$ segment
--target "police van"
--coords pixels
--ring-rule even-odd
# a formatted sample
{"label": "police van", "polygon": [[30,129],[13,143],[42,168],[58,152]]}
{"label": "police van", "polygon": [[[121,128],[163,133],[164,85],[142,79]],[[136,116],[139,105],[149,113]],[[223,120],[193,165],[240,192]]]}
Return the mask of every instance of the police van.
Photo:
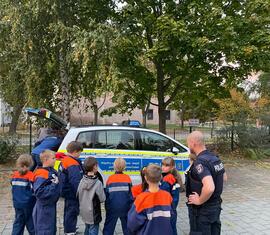
{"label": "police van", "polygon": [[[102,126],[68,127],[68,130],[57,152],[66,153],[66,146],[72,141],[78,141],[82,143],[84,149],[80,157],[82,163],[87,157],[91,156],[95,157],[98,161],[100,173],[102,174],[105,180],[110,175],[114,173],[113,164],[114,160],[119,157],[123,157],[126,161],[126,174],[130,175],[134,181],[138,181],[141,168],[151,163],[159,164],[160,166],[163,158],[170,156],[174,158],[176,163],[176,166],[181,175],[183,174],[189,165],[189,149],[185,146],[172,138],[160,132],[139,127],[130,126],[108,125]],[[56,115],[45,109],[26,109],[27,114],[45,118],[50,120],[59,126],[66,128],[68,125]]]}

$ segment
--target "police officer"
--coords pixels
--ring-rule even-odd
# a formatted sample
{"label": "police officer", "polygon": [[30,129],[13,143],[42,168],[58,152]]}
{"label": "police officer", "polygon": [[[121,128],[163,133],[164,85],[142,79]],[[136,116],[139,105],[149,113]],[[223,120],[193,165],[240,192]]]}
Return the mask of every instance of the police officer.
{"label": "police officer", "polygon": [[226,176],[223,164],[217,156],[206,149],[204,142],[203,134],[198,131],[194,131],[187,137],[187,143],[191,153],[196,155],[195,161],[193,163],[187,173],[186,182],[188,202],[187,202],[189,213],[190,231],[190,235],[215,235],[220,234],[221,230],[220,211],[221,213],[221,195],[223,188],[223,177]]}

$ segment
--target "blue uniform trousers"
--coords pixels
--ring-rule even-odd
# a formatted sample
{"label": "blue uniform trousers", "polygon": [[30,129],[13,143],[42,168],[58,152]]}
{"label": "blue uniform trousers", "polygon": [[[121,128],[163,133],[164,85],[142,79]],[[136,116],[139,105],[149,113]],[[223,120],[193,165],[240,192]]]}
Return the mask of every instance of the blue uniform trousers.
{"label": "blue uniform trousers", "polygon": [[35,229],[35,235],[55,235],[56,233],[56,203],[48,204],[43,204],[38,201],[37,200],[33,213],[33,218]]}
{"label": "blue uniform trousers", "polygon": [[171,212],[173,212],[171,216],[171,223],[173,231],[173,235],[177,235],[177,229],[176,225],[177,219],[177,213],[176,209],[172,209],[174,210]]}
{"label": "blue uniform trousers", "polygon": [[98,235],[99,231],[99,224],[85,224],[85,230],[84,235]]}
{"label": "blue uniform trousers", "polygon": [[120,218],[122,229],[124,235],[129,235],[127,227],[127,215],[123,215],[123,216],[116,215],[112,213],[107,213],[106,216],[105,222],[104,224],[103,235],[113,235],[115,230],[115,227],[117,223],[118,218]]}
{"label": "blue uniform trousers", "polygon": [[216,204],[204,205],[200,207],[199,205],[199,207],[188,205],[189,218],[190,226],[190,235],[220,235],[221,231],[221,224],[220,217],[221,209],[221,205],[222,204],[218,203]]}
{"label": "blue uniform trousers", "polygon": [[26,226],[27,230],[28,231],[30,235],[35,235],[35,231],[33,222],[32,215],[33,207],[27,208],[15,208],[15,219],[13,224],[12,235],[23,235],[25,226]]}
{"label": "blue uniform trousers", "polygon": [[76,232],[77,218],[79,214],[79,203],[78,199],[74,198],[65,198],[64,215],[64,232],[67,233],[74,233]]}

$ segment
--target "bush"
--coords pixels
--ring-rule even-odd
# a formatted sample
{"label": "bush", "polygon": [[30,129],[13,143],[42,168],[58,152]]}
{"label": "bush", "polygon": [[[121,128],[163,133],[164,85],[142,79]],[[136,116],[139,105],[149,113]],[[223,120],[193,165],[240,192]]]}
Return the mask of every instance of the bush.
{"label": "bush", "polygon": [[231,139],[232,127],[234,134],[234,148],[242,152],[242,155],[248,158],[253,159],[258,159],[268,157],[270,157],[270,138],[269,131],[266,127],[258,128],[250,125],[246,125],[238,123],[234,126],[226,126],[221,129],[217,132],[217,136],[216,141],[217,149],[221,152],[227,152],[231,150]]}
{"label": "bush", "polygon": [[6,163],[11,160],[15,158],[16,146],[18,142],[18,141],[16,137],[5,136],[1,136],[0,139],[0,164]]}
{"label": "bush", "polygon": [[214,141],[215,147],[217,152],[222,153],[229,153],[231,150],[231,140],[230,135],[231,137],[231,131],[230,127],[224,126],[224,127],[216,131],[216,135],[214,139]]}
{"label": "bush", "polygon": [[241,149],[252,148],[250,149],[255,149],[267,147],[270,143],[270,136],[268,131],[267,128],[258,128],[251,126],[247,126],[242,125],[234,127],[235,131],[236,142],[237,146]]}

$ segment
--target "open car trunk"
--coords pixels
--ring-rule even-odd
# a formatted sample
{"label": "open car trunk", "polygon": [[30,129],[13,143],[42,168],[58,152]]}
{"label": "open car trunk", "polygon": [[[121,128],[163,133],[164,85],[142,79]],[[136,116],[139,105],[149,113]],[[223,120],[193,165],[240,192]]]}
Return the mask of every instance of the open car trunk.
{"label": "open car trunk", "polygon": [[43,118],[48,120],[55,124],[56,126],[62,129],[68,129],[68,123],[65,121],[60,117],[54,113],[47,109],[43,108],[37,108],[39,109],[31,108],[26,108],[25,111],[26,114],[30,116],[35,116],[39,118]]}

